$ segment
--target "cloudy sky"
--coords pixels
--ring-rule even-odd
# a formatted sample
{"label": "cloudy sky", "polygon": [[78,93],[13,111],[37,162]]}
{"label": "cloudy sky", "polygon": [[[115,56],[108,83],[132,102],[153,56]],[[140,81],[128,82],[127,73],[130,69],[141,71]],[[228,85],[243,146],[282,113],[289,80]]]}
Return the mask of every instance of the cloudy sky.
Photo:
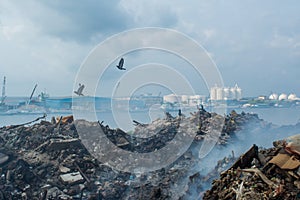
{"label": "cloudy sky", "polygon": [[161,1],[157,0],[113,0],[107,1],[85,0],[63,0],[40,1],[36,0],[19,1],[15,0],[0,0],[0,72],[1,82],[4,74],[7,78],[7,96],[28,96],[36,82],[38,86],[38,92],[45,89],[53,96],[68,96],[72,94],[74,81],[81,64],[95,46],[110,36],[132,28],[155,27],[170,28],[182,32],[195,40],[206,49],[218,67],[226,86],[233,86],[236,82],[243,90],[244,96],[256,96],[262,94],[268,95],[271,91],[289,93],[293,92],[300,96],[300,72],[300,2],[296,0],[281,1],[277,0],[247,0],[243,1],[235,0],[192,0],[188,1],[172,0]]}

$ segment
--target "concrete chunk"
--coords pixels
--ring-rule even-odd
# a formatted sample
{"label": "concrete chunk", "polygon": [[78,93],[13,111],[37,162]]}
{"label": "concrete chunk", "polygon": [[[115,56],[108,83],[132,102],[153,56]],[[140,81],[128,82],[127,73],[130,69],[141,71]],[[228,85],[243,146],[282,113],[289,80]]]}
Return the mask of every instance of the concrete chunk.
{"label": "concrete chunk", "polygon": [[81,176],[80,172],[74,172],[72,173],[71,173],[60,175],[61,180],[66,184],[70,184],[71,185],[84,182],[84,178]]}
{"label": "concrete chunk", "polygon": [[0,152],[0,166],[9,160],[9,156],[7,156],[7,155]]}
{"label": "concrete chunk", "polygon": [[81,145],[80,140],[76,138],[74,139],[68,139],[64,140],[60,139],[56,140],[58,139],[51,139],[50,142],[49,146],[46,148],[49,150],[59,150],[77,147],[80,147]]}
{"label": "concrete chunk", "polygon": [[59,168],[60,172],[63,173],[67,173],[71,171],[70,169],[62,165],[60,165]]}

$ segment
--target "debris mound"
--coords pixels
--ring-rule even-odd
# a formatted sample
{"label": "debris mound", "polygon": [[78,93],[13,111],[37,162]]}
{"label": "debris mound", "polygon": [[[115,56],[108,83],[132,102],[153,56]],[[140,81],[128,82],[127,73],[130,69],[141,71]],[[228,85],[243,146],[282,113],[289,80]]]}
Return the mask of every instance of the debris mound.
{"label": "debris mound", "polygon": [[[217,139],[217,145],[223,146],[232,141],[237,131],[242,130],[245,125],[250,122],[257,127],[267,127],[266,123],[254,114],[239,113],[233,112],[226,116],[221,116],[215,113],[211,113],[201,109],[187,117],[183,115],[174,117],[167,113],[166,118],[156,120],[149,124],[136,123],[134,132],[143,137],[136,137],[119,129],[112,129],[107,125],[97,122],[90,122],[83,120],[74,121],[72,116],[62,117],[49,121],[41,121],[33,125],[25,124],[8,126],[0,128],[0,199],[76,199],[110,199],[192,199],[194,192],[197,196],[206,189],[202,185],[204,178],[198,169],[199,159],[198,152],[205,137],[210,137],[212,127],[222,126],[212,119],[222,119],[224,123],[221,128],[221,132]],[[192,130],[197,132],[192,144],[186,152],[170,166],[159,170],[147,173],[132,173],[117,171],[98,160],[89,153],[79,137],[75,123],[79,122],[88,127],[100,126],[108,139],[118,147],[128,151],[143,153],[157,150],[171,141],[178,132],[178,125],[183,121],[198,122]],[[230,164],[235,161],[235,156],[217,164],[215,173],[224,170],[224,163]],[[215,193],[206,192],[206,198],[214,197]],[[268,163],[268,152],[274,152],[265,150],[265,158]],[[242,181],[238,181],[234,186],[236,190]],[[228,184],[233,175],[228,172]],[[273,188],[262,181],[263,186]],[[250,184],[244,181],[243,188]],[[206,180],[214,178],[211,174]],[[216,192],[219,185],[214,185]],[[256,172],[240,172],[253,174]],[[285,179],[285,184],[290,183]],[[263,169],[261,173],[267,173]],[[274,184],[280,185],[280,183],[274,182]],[[271,181],[272,177],[267,176]],[[232,197],[236,194],[232,192]]]}
{"label": "debris mound", "polygon": [[298,151],[300,144],[300,135],[296,135],[285,140],[273,142],[274,146],[275,147],[267,149],[258,148],[255,144],[243,155],[227,170],[221,173],[219,179],[213,181],[212,187],[204,195],[203,199],[207,200],[218,199],[255,199],[259,200],[264,199],[300,199],[300,155]]}

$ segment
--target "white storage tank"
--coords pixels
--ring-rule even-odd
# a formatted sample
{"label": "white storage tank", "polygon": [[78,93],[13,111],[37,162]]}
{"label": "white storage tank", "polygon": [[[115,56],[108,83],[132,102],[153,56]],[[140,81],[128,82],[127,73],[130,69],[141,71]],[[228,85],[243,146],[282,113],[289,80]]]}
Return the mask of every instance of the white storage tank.
{"label": "white storage tank", "polygon": [[234,87],[233,86],[230,90],[232,99],[236,99],[236,95],[237,97],[236,92],[236,88]]}
{"label": "white storage tank", "polygon": [[297,98],[296,94],[293,93],[288,96],[288,100],[294,101],[292,100],[297,100]]}
{"label": "white storage tank", "polygon": [[210,90],[210,99],[213,100],[217,100],[217,87],[215,86],[216,87],[212,87]]}
{"label": "white storage tank", "polygon": [[217,96],[216,100],[223,100],[224,96],[223,95],[223,88],[218,88],[217,91]]}
{"label": "white storage tank", "polygon": [[189,99],[189,96],[187,95],[182,95],[181,97],[181,101],[187,103],[188,103]]}
{"label": "white storage tank", "polygon": [[277,100],[278,98],[278,94],[274,93],[272,93],[269,97],[270,100]]}
{"label": "white storage tank", "polygon": [[178,96],[174,94],[169,94],[171,95],[167,95],[163,97],[163,101],[165,102],[172,103],[178,103],[179,101],[179,97]]}
{"label": "white storage tank", "polygon": [[283,93],[278,97],[279,102],[280,101],[285,100],[287,100],[287,95]]}

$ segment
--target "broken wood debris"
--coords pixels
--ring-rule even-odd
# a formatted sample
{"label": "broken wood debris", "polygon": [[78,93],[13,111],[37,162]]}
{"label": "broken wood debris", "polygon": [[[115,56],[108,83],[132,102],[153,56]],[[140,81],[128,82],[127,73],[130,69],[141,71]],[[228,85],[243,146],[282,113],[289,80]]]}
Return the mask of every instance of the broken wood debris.
{"label": "broken wood debris", "polygon": [[[296,154],[290,154],[285,151],[284,145],[277,145],[279,142],[273,142],[275,147],[268,149],[259,149],[255,144],[244,154],[227,170],[223,172],[218,180],[214,180],[211,189],[206,191],[203,197],[204,200],[213,199],[253,199],[257,200],[264,199],[297,199],[300,197],[299,182],[299,175],[297,173],[299,170],[300,157]],[[256,160],[260,162],[253,162]]]}

